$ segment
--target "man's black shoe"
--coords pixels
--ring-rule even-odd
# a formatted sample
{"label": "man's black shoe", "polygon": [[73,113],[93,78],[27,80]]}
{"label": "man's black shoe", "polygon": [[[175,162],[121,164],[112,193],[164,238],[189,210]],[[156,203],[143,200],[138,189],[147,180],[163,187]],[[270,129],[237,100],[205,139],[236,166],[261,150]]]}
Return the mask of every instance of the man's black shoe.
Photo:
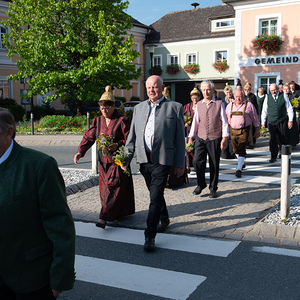
{"label": "man's black shoe", "polygon": [[199,186],[197,186],[195,190],[193,192],[194,195],[199,195],[204,188],[202,188]]}
{"label": "man's black shoe", "polygon": [[155,249],[155,239],[150,237],[146,237],[145,239],[144,250],[148,252],[153,252]]}
{"label": "man's black shoe", "polygon": [[167,227],[170,223],[170,220],[168,219],[164,220],[160,220],[160,222],[157,229],[157,232],[161,233],[165,232],[165,231]]}
{"label": "man's black shoe", "polygon": [[217,198],[218,196],[216,191],[210,191],[210,193],[209,197],[212,198]]}
{"label": "man's black shoe", "polygon": [[274,163],[276,160],[276,158],[272,158],[268,161],[271,163]]}
{"label": "man's black shoe", "polygon": [[240,178],[242,175],[242,171],[240,170],[236,170],[236,177]]}

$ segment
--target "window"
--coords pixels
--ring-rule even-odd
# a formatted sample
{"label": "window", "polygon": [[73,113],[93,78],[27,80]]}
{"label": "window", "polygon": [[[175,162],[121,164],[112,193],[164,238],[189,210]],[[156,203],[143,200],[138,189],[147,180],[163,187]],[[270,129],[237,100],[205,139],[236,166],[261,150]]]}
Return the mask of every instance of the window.
{"label": "window", "polygon": [[228,59],[227,50],[222,50],[220,51],[215,51],[215,62],[220,61],[227,61]]}
{"label": "window", "polygon": [[268,94],[269,92],[269,86],[270,84],[279,82],[279,81],[281,77],[281,73],[279,72],[272,72],[268,73],[255,73],[254,76],[254,91],[255,93],[260,86],[264,87]]}
{"label": "window", "polygon": [[233,18],[227,18],[229,19],[224,19],[212,20],[211,23],[211,31],[231,30],[233,30],[235,26],[235,19]]}
{"label": "window", "polygon": [[179,64],[179,54],[169,54],[168,57],[168,64]]}
{"label": "window", "polygon": [[277,35],[277,30],[278,20],[276,19],[263,19],[261,20],[260,21],[260,34],[272,35],[273,34]]}
{"label": "window", "polygon": [[8,81],[6,80],[0,80],[0,98],[4,99],[5,98],[10,98],[10,85]]}
{"label": "window", "polygon": [[162,66],[162,56],[160,55],[154,55],[153,58],[153,66],[159,66],[157,65]]}
{"label": "window", "polygon": [[260,77],[259,80],[259,87],[262,86],[267,92],[268,94],[269,92],[269,85],[273,83],[276,83],[276,79],[278,78],[275,77]]}
{"label": "window", "polygon": [[8,31],[8,30],[0,25],[0,49],[6,49],[5,45],[4,47],[3,39],[3,35],[7,33]]}
{"label": "window", "polygon": [[189,53],[187,54],[186,55],[186,65],[190,64],[197,63],[197,57],[196,53]]}
{"label": "window", "polygon": [[268,35],[275,34],[279,36],[281,36],[282,18],[282,14],[280,13],[276,13],[278,14],[260,15],[256,16],[255,32],[255,36],[258,36],[262,34],[266,34]]}

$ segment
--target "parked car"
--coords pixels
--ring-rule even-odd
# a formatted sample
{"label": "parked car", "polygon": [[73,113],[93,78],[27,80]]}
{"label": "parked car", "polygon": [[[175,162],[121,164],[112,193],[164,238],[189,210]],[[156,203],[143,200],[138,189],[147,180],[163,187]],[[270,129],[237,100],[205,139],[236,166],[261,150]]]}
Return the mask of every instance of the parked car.
{"label": "parked car", "polygon": [[124,103],[124,107],[125,113],[130,110],[134,111],[132,110],[134,110],[134,106],[135,106],[140,103],[142,102],[140,101],[129,101]]}
{"label": "parked car", "polygon": [[121,112],[124,108],[124,105],[122,101],[117,99],[115,99],[115,105],[116,109],[121,110]]}

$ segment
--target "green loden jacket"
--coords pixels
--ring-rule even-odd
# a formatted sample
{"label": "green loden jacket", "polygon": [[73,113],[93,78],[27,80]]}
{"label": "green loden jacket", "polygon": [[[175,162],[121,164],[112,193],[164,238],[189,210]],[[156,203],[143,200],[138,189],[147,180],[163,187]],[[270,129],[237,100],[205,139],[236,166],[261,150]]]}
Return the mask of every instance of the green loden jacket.
{"label": "green loden jacket", "polygon": [[66,195],[64,182],[54,158],[37,151],[22,147],[14,141],[13,149],[9,157],[0,166],[0,276],[7,285],[17,293],[29,293],[50,284],[51,289],[62,291],[72,289],[74,282],[75,232],[73,219],[66,200]]}

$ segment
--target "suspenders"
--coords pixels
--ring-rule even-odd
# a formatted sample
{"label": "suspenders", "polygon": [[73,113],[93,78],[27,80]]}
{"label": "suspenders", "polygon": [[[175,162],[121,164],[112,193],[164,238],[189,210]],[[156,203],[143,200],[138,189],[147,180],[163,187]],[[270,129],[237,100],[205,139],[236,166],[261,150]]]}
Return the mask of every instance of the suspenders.
{"label": "suspenders", "polygon": [[243,128],[245,128],[246,121],[245,118],[245,113],[247,106],[248,102],[247,100],[243,111],[232,111],[233,107],[233,101],[231,107],[230,117],[231,119],[233,115],[242,115],[244,119],[244,124]]}

